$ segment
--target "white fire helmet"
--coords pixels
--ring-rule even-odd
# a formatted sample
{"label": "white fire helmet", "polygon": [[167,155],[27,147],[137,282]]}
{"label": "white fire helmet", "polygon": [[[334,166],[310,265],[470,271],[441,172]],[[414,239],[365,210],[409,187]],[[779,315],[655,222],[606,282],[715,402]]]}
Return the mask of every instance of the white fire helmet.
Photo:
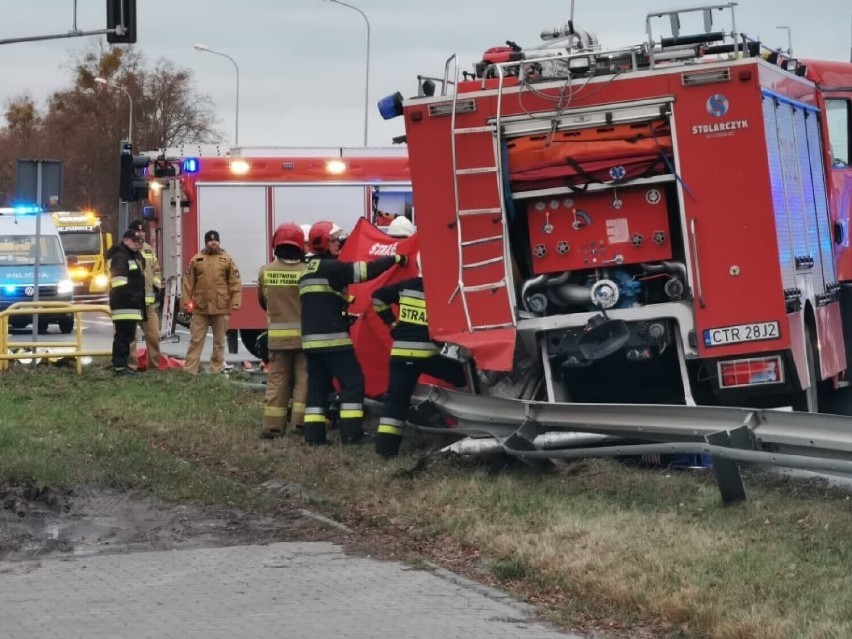
{"label": "white fire helmet", "polygon": [[398,216],[391,221],[387,228],[387,232],[389,236],[397,238],[407,238],[414,234],[416,230],[414,226],[410,220],[404,216]]}

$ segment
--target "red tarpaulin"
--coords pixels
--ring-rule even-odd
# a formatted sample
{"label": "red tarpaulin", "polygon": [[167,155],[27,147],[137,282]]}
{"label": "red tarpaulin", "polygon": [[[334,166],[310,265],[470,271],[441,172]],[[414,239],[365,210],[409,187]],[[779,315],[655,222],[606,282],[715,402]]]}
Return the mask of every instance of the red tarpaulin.
{"label": "red tarpaulin", "polygon": [[[372,309],[372,292],[383,286],[417,276],[415,257],[419,249],[417,235],[402,239],[392,238],[362,218],[356,225],[341,251],[339,259],[351,262],[363,260],[369,261],[383,256],[401,254],[408,255],[409,263],[404,267],[394,267],[377,278],[366,283],[349,286],[349,293],[356,298],[350,306],[350,313],[359,315],[350,332],[365,379],[365,395],[374,398],[381,396],[387,390],[390,350],[392,342],[389,329]],[[424,375],[421,382],[447,386],[444,382]]]}

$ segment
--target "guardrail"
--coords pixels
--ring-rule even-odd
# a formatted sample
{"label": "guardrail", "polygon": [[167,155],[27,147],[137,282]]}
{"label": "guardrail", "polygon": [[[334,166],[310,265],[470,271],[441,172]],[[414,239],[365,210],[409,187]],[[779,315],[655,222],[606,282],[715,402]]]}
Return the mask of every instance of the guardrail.
{"label": "guardrail", "polygon": [[[82,357],[98,357],[111,356],[111,350],[83,350],[83,339],[81,315],[85,313],[102,313],[111,318],[109,306],[92,304],[74,304],[56,301],[16,302],[0,313],[0,372],[8,370],[10,360],[37,358],[39,349],[62,348],[61,357],[73,357],[76,361],[76,370],[78,374],[82,372]],[[74,314],[75,341],[20,341],[10,342],[9,337],[9,318],[13,316],[37,316],[43,314]],[[10,346],[23,349],[31,349],[31,352],[9,352]],[[46,351],[45,355],[57,356]],[[63,350],[73,347],[71,351]],[[37,323],[37,319],[33,317],[33,321]]]}
{"label": "guardrail", "polygon": [[[433,409],[456,420],[456,427],[450,430],[417,425],[419,430],[491,438],[496,442],[496,447],[537,467],[557,459],[678,453],[707,454],[712,457],[717,481],[723,500],[729,502],[745,499],[745,490],[739,470],[739,463],[767,464],[808,470],[852,473],[852,417],[794,412],[782,410],[708,406],[557,403],[473,395],[421,384],[415,391],[415,401],[420,402],[422,410]],[[564,436],[568,433],[583,433],[619,438],[635,443],[615,445],[578,439],[579,448],[571,448]],[[543,433],[563,433],[563,448],[545,448],[539,440]],[[485,453],[495,449],[486,445],[481,451]]]}

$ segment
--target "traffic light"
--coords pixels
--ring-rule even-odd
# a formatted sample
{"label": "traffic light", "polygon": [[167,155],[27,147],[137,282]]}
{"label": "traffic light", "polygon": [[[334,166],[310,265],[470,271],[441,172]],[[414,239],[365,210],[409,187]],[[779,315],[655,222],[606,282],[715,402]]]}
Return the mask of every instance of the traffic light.
{"label": "traffic light", "polygon": [[147,172],[150,161],[149,155],[134,155],[132,143],[125,141],[121,145],[119,195],[122,200],[129,202],[147,199],[148,191],[148,179]]}
{"label": "traffic light", "polygon": [[134,43],[137,41],[136,26],[136,0],[107,0],[107,29],[116,29],[115,33],[107,33],[107,42],[111,44],[118,43]]}

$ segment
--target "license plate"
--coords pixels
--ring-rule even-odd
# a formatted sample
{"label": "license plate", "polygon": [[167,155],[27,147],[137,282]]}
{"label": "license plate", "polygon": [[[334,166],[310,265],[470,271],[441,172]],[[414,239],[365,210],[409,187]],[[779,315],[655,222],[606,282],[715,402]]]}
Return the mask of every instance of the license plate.
{"label": "license plate", "polygon": [[778,321],[771,321],[736,325],[724,327],[707,329],[703,330],[704,346],[709,347],[755,341],[778,339],[781,335]]}

